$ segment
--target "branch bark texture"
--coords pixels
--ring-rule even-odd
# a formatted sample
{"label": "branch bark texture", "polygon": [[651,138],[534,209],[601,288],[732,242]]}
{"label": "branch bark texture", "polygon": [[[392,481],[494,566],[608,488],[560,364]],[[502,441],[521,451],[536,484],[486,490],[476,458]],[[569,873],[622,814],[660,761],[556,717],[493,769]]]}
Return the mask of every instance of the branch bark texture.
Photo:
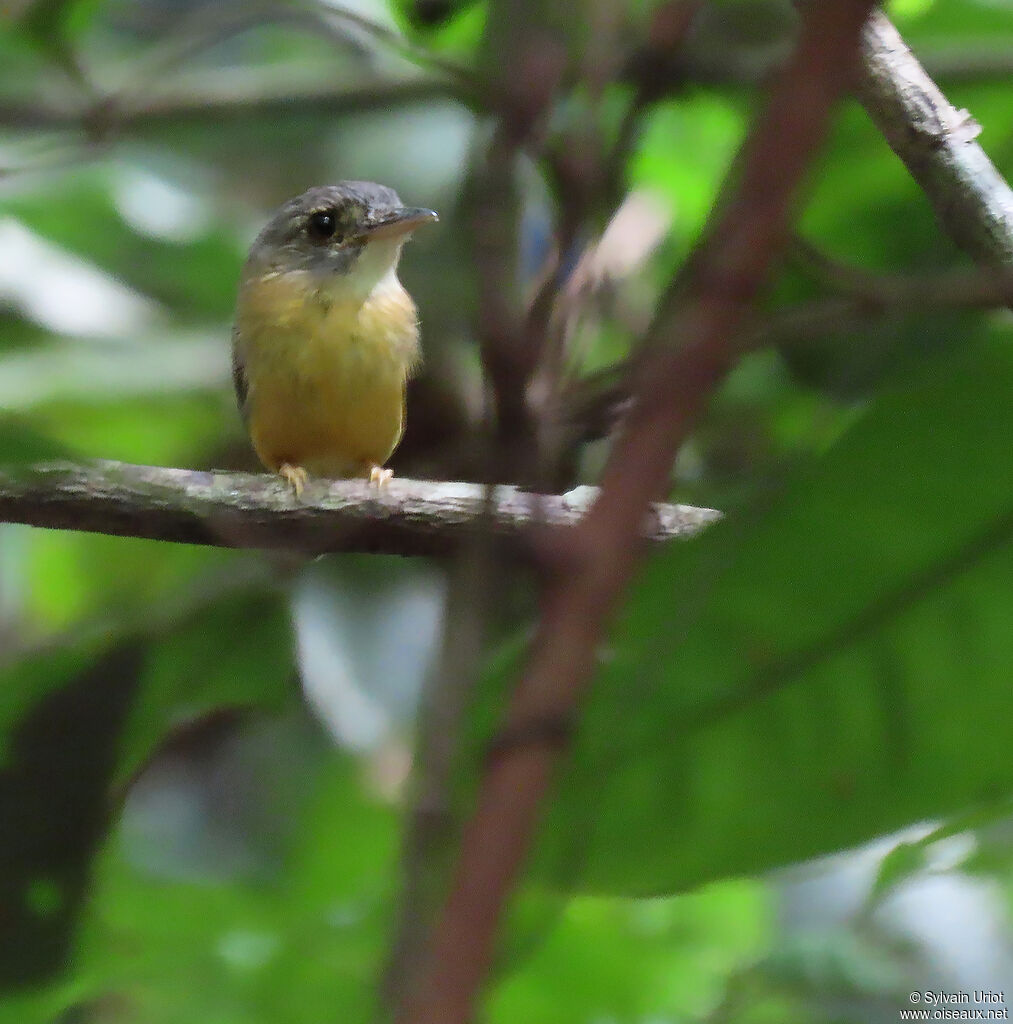
{"label": "branch bark texture", "polygon": [[[674,288],[662,305],[637,382],[634,406],[606,468],[600,498],[565,544],[544,592],[541,617],[525,672],[512,696],[504,736],[560,734],[550,725],[567,721],[592,676],[598,640],[633,571],[641,548],[640,526],[652,500],[665,489],[674,456],[718,383],[734,362],[736,332],[786,242],[794,194],[826,129],[833,104],[852,77],[861,27],[873,5],[869,0],[841,0],[812,6],[806,17],[799,45],[742,155],[736,184],[692,266],[687,281]],[[527,852],[561,744],[557,742],[502,745],[486,771],[464,838],[453,885],[430,949],[421,983],[398,1017],[402,1024],[464,1024],[471,1019],[479,989],[490,967],[498,921]]]}
{"label": "branch bark texture", "polygon": [[875,12],[864,27],[861,45],[862,67],[858,87],[858,96],[876,125],[927,196],[940,222],[954,241],[977,262],[990,266],[1013,267],[1013,191],[975,140],[981,129],[967,111],[954,108],[921,66],[890,21],[883,15]]}
{"label": "branch bark texture", "polygon": [[[300,501],[293,498],[286,485],[273,476],[197,471],[106,462],[83,464],[56,462],[0,470],[0,521],[213,546],[290,550],[313,554],[358,551],[411,555],[445,554],[457,548],[468,532],[480,529],[505,542],[516,541],[536,526],[573,526],[579,522],[597,495],[597,488],[581,487],[562,495],[535,495],[504,484],[489,490],[481,484],[394,479],[380,490],[362,480],[312,481]],[[658,503],[644,513],[644,537],[657,542],[690,535],[721,515],[714,510]]]}

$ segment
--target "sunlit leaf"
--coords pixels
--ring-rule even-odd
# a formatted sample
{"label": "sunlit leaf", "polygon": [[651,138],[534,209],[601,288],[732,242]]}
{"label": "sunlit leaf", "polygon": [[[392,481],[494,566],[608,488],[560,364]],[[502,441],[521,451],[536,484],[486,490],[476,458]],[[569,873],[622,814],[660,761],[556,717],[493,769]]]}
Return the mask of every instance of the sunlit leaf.
{"label": "sunlit leaf", "polygon": [[[739,881],[714,885],[688,897],[627,902],[586,897],[570,901],[556,925],[525,961],[497,987],[489,1003],[490,1020],[497,1024],[524,1020],[528,1024],[575,1024],[595,1019],[638,1020],[653,1015],[675,1019],[705,1019],[721,1001],[729,975],[764,952],[770,933],[770,910],[761,885]],[[569,993],[564,1001],[559,998],[560,990]]]}

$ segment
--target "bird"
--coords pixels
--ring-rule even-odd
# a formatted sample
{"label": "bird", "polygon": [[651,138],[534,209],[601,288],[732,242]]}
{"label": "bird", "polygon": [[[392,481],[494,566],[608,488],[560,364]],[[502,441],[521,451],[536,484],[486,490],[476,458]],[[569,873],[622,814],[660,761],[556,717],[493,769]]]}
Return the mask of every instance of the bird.
{"label": "bird", "polygon": [[385,466],[405,431],[406,383],[420,365],[419,321],[415,303],[398,278],[397,269],[403,245],[417,227],[439,220],[433,209],[404,206],[394,189],[372,182],[344,181],[311,188],[281,206],[255,239],[241,273],[232,338],[233,381],[239,408],[255,452],[265,467],[281,476],[299,499],[310,476],[332,478],[363,477],[382,487],[393,475]]}

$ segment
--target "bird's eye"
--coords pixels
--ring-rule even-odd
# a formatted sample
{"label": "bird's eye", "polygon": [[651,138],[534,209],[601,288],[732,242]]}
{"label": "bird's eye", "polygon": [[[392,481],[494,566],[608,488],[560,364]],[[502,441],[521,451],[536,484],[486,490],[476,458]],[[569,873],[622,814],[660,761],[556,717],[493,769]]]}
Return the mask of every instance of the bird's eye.
{"label": "bird's eye", "polygon": [[319,211],[310,215],[307,224],[308,233],[313,239],[321,242],[330,240],[340,242],[343,238],[337,230],[338,222],[334,213],[330,211]]}

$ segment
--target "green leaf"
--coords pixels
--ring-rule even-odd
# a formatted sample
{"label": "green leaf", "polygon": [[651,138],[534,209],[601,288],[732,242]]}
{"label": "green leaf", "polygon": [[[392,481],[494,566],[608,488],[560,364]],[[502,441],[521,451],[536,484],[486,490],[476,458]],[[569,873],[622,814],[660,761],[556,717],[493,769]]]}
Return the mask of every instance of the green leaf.
{"label": "green leaf", "polygon": [[581,897],[569,901],[556,924],[524,965],[496,987],[490,1000],[489,1019],[494,1024],[523,1021],[527,1024],[578,1024],[593,1020],[703,1020],[718,1007],[730,976],[765,951],[770,941],[774,914],[761,884],[737,879],[711,886],[697,893],[677,898],[635,901]]}
{"label": "green leaf", "polygon": [[882,396],[811,471],[798,472],[767,510],[723,521],[692,542],[670,548],[650,562],[614,634],[541,850],[540,867],[557,877],[573,879],[574,842],[580,843],[583,888],[628,892],[670,892],[730,874],[753,873],[849,846],[919,820],[945,815],[1004,796],[1013,788],[1013,718],[1007,713],[1009,680],[1013,674],[1013,468],[1013,353],[1008,346],[977,345],[962,354],[926,363],[916,380]]}
{"label": "green leaf", "polygon": [[0,671],[0,769],[11,755],[9,746],[12,732],[18,724],[44,696],[71,683],[74,679],[85,675],[102,654],[104,645],[96,641],[88,641],[39,652],[3,667]]}
{"label": "green leaf", "polygon": [[19,35],[33,47],[44,58],[63,70],[67,77],[79,85],[85,84],[74,44],[88,26],[104,0],[32,0],[18,22]]}
{"label": "green leaf", "polygon": [[65,458],[72,453],[69,447],[47,436],[36,429],[22,418],[7,414],[0,417],[0,463],[9,468],[14,465],[26,465],[36,462]]}
{"label": "green leaf", "polygon": [[171,728],[224,708],[278,708],[292,691],[294,672],[291,635],[286,610],[278,595],[258,596],[221,601],[205,608],[170,635],[149,649],[132,717],[127,726],[120,767],[120,780],[129,778]]}
{"label": "green leaf", "polygon": [[4,708],[3,756],[0,762],[0,819],[4,824],[4,841],[0,846],[0,990],[45,980],[63,969],[79,910],[87,892],[89,860],[102,839],[108,815],[108,787],[121,730],[137,683],[140,652],[136,642],[111,647],[93,662],[84,650],[34,658],[6,673],[3,690],[14,692],[13,708]]}
{"label": "green leaf", "polygon": [[674,215],[674,236],[680,255],[684,255],[704,225],[721,183],[743,134],[745,121],[740,105],[721,97],[702,93],[659,104],[647,114],[641,139],[629,162],[628,173],[631,186],[650,190],[670,202]]}
{"label": "green leaf", "polygon": [[881,861],[869,898],[870,904],[881,899],[900,884],[925,869],[928,863],[926,845],[921,842],[900,842]]}
{"label": "green leaf", "polygon": [[12,554],[8,570],[18,590],[28,630],[45,635],[73,625],[93,630],[98,626],[106,634],[143,630],[161,615],[166,603],[187,599],[187,591],[197,581],[211,581],[227,573],[245,557],[242,553],[222,548],[212,548],[98,534],[14,526],[8,528],[11,540],[7,549]]}
{"label": "green leaf", "polygon": [[196,236],[186,241],[172,241],[144,234],[127,222],[116,200],[117,187],[123,187],[124,173],[166,176],[175,186],[172,164],[165,167],[144,148],[127,149],[123,166],[76,167],[61,178],[59,200],[55,203],[51,189],[22,190],[4,201],[4,209],[39,236],[112,275],[144,295],[172,309],[174,325],[199,324],[231,316],[241,257],[240,249],[231,231],[215,223],[201,228]]}
{"label": "green leaf", "polygon": [[[83,394],[70,398],[47,401],[33,408],[33,422],[58,444],[70,445],[85,458],[102,458],[153,465],[191,465],[206,463],[208,451],[220,438],[240,435],[241,421],[229,394],[220,391],[188,391],[185,386],[176,394],[160,393],[154,401],[151,395],[156,389],[155,379],[159,368],[156,363],[148,374],[139,377],[118,396],[101,394],[104,381],[86,380],[83,386],[96,388],[95,399],[91,401]],[[220,388],[223,382],[214,377],[210,382]]]}
{"label": "green leaf", "polygon": [[[340,1019],[351,1024],[376,1020],[376,977],[389,937],[395,862],[399,852],[396,810],[370,793],[359,764],[330,750],[316,750],[313,757],[314,777],[297,802],[288,804],[274,821],[288,846],[282,870],[273,875],[189,880],[150,874],[131,862],[121,836],[114,834],[95,866],[93,890],[77,942],[77,955],[67,977],[32,1003],[82,1014],[106,1005],[125,1008],[126,1019],[153,1024],[187,1024],[198,1019],[234,1024],[319,1024],[340,1007]],[[292,774],[292,764],[285,759],[246,782],[257,790],[268,789]],[[51,1024],[54,1014],[12,1020]],[[304,781],[305,765],[298,765],[294,776]]]}
{"label": "green leaf", "polygon": [[943,44],[974,42],[979,43],[987,42],[996,47],[1008,42],[1013,35],[1013,19],[1006,4],[979,0],[948,0],[944,4],[938,1],[924,5],[927,9],[907,22],[902,16],[908,13],[902,8],[915,6],[911,0],[905,0],[897,12],[899,24],[905,34],[905,40],[917,49],[922,43],[931,41]]}
{"label": "green leaf", "polygon": [[102,5],[103,0],[36,0],[28,6],[27,12],[20,20],[20,28],[39,41],[40,45],[57,37],[65,39],[79,35],[87,26]]}
{"label": "green leaf", "polygon": [[489,5],[470,0],[396,0],[390,6],[391,13],[400,27],[409,37],[414,36],[432,52],[464,59],[474,55],[485,32]]}

